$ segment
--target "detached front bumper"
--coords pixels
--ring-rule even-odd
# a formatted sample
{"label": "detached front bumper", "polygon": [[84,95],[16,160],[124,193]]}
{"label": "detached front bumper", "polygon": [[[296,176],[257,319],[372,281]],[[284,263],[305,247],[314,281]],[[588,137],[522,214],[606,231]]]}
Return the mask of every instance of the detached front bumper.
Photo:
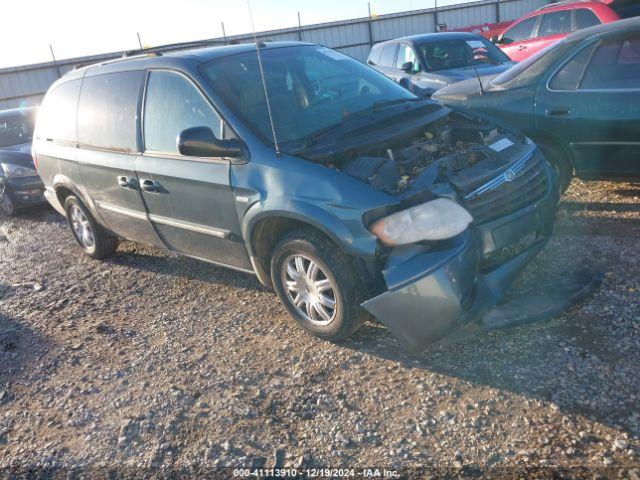
{"label": "detached front bumper", "polygon": [[4,178],[4,190],[16,207],[26,207],[39,205],[47,202],[44,196],[44,185],[39,177],[35,176],[31,177]]}
{"label": "detached front bumper", "polygon": [[380,295],[365,302],[362,306],[388,328],[395,337],[408,349],[415,352],[421,351],[429,345],[455,331],[467,323],[478,319],[497,304],[522,268],[545,247],[552,232],[558,200],[557,190],[550,176],[550,187],[546,196],[525,208],[499,219],[469,229],[464,233],[436,247],[410,246],[390,256],[383,274],[388,290]]}

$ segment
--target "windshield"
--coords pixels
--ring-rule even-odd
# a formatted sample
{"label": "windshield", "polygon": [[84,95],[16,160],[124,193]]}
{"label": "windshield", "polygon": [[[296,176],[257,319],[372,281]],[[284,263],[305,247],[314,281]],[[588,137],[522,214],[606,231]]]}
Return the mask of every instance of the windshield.
{"label": "windshield", "polygon": [[[261,51],[263,65],[277,137],[280,143],[299,141],[327,128],[336,125],[355,113],[374,108],[382,103],[399,102],[417,99],[414,95],[374,70],[347,56],[326,48],[314,46],[265,48]],[[263,87],[260,77],[256,51],[214,60],[205,64],[200,70],[211,86],[242,121],[249,125],[264,141],[271,143],[273,139]]]}
{"label": "windshield", "polygon": [[17,115],[0,117],[0,147],[5,147],[27,143],[32,141],[34,124],[34,120],[32,116],[27,116],[20,114],[15,114]]}
{"label": "windshield", "polygon": [[563,39],[548,46],[502,73],[491,80],[491,85],[500,86],[505,86],[508,84],[511,86],[522,86],[537,82],[538,76],[545,72],[548,68],[567,52],[577,42],[573,41],[569,42]]}
{"label": "windshield", "polygon": [[428,71],[433,71],[444,70],[479,65],[486,63],[495,64],[505,63],[510,61],[507,55],[486,39],[479,38],[477,39],[460,39],[437,42],[431,42],[418,47]]}

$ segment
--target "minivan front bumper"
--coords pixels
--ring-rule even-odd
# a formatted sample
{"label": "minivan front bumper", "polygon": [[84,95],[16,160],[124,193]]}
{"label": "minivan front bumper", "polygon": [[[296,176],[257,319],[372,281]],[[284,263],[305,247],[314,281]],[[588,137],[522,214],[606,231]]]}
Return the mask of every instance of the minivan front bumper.
{"label": "minivan front bumper", "polygon": [[520,270],[546,246],[551,235],[558,201],[557,190],[550,177],[550,187],[546,196],[534,203],[520,210],[497,220],[473,227],[437,248],[430,249],[426,246],[423,251],[400,261],[389,259],[382,273],[387,287],[387,291],[363,303],[363,307],[390,330],[393,335],[408,349],[414,352],[422,351],[430,344],[452,333],[467,323],[479,319],[498,302],[512,283]]}
{"label": "minivan front bumper", "polygon": [[4,190],[17,208],[39,205],[47,202],[43,194],[44,190],[44,186],[39,176],[28,177],[4,178]]}

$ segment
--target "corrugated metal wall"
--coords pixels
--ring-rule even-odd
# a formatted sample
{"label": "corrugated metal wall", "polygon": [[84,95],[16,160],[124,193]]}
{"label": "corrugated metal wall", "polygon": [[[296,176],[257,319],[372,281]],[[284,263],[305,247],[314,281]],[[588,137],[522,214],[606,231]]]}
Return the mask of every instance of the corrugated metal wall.
{"label": "corrugated metal wall", "polygon": [[[360,61],[365,61],[373,43],[409,35],[434,32],[437,24],[445,24],[449,30],[475,25],[515,19],[549,2],[548,0],[481,0],[479,1],[433,9],[426,9],[351,20],[327,23],[258,33],[258,39],[275,41],[300,40],[321,44],[338,50]],[[39,104],[48,87],[60,76],[75,67],[119,57],[122,53],[113,53],[20,67],[4,69],[0,69],[0,109]],[[226,41],[253,41],[253,35],[227,36]],[[218,38],[211,41],[220,41],[225,39]]]}

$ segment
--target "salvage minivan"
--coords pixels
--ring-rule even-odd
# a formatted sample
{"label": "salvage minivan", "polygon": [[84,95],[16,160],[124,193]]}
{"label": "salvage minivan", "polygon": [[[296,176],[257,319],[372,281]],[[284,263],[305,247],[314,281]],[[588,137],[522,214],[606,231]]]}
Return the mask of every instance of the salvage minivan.
{"label": "salvage minivan", "polygon": [[100,259],[115,252],[118,237],[153,245],[184,255],[256,275],[262,284],[274,289],[291,316],[307,331],[326,340],[342,340],[372,316],[385,325],[406,347],[416,352],[482,315],[498,302],[520,269],[544,247],[552,231],[558,199],[554,174],[535,145],[525,136],[472,116],[454,112],[428,99],[419,98],[371,68],[333,50],[313,44],[288,42],[211,47],[163,54],[146,54],[107,62],[69,72],[51,87],[43,102],[35,130],[34,155],[50,203],[67,218],[74,237],[87,255]]}

